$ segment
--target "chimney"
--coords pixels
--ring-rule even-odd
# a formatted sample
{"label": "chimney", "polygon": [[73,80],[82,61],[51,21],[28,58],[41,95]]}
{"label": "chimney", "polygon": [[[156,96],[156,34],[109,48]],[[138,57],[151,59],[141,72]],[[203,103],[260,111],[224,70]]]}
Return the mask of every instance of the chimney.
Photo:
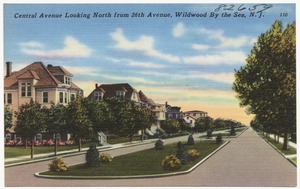
{"label": "chimney", "polygon": [[53,67],[53,65],[52,64],[48,64],[47,67]]}
{"label": "chimney", "polygon": [[96,82],[95,86],[96,90],[98,88],[98,84]]}
{"label": "chimney", "polygon": [[12,62],[6,62],[6,77],[9,77],[11,75],[12,69]]}

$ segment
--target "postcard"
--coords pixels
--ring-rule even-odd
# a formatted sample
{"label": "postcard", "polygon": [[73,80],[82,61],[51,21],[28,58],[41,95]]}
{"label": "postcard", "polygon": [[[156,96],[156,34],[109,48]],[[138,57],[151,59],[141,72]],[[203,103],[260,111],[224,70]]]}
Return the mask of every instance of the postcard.
{"label": "postcard", "polygon": [[159,187],[232,187],[278,187],[297,186],[296,99],[296,3],[135,3],[7,3],[3,3],[3,39],[4,117],[5,121],[4,142],[5,163],[4,180],[5,187]]}

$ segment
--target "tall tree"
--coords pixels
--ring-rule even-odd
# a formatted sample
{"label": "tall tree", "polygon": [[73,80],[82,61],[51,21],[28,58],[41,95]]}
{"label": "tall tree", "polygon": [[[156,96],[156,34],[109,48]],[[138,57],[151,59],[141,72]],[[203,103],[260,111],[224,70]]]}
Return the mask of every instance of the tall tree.
{"label": "tall tree", "polygon": [[247,107],[247,112],[256,115],[256,122],[263,124],[263,130],[268,131],[284,133],[284,141],[283,148],[288,149],[288,133],[295,132],[296,124],[296,42],[295,23],[290,24],[284,29],[281,21],[276,21],[266,33],[260,35],[250,54],[246,60],[247,64],[238,70],[235,70],[235,81],[232,88],[237,92],[237,96],[240,101],[240,105]]}
{"label": "tall tree", "polygon": [[165,120],[161,121],[161,128],[168,133],[175,133],[179,132],[181,128],[180,127],[180,122],[177,120],[167,119],[169,120]]}
{"label": "tall tree", "polygon": [[73,135],[74,139],[76,139],[78,143],[78,150],[81,151],[81,149],[82,139],[86,139],[91,137],[93,132],[92,131],[92,123],[88,117],[87,111],[82,102],[82,97],[79,96],[79,97],[74,100],[75,101],[70,102],[67,108],[67,126],[69,130]]}
{"label": "tall tree", "polygon": [[55,140],[54,151],[55,155],[57,155],[57,148],[58,144],[57,137],[58,134],[66,133],[66,108],[64,105],[60,104],[52,104],[50,108],[45,110],[47,116],[46,121],[46,129],[49,133],[54,134],[54,142]]}
{"label": "tall tree", "polygon": [[197,131],[201,132],[208,131],[212,131],[213,129],[213,119],[211,117],[207,116],[208,117],[203,117],[199,118],[195,121],[195,125],[194,129]]}
{"label": "tall tree", "polygon": [[[45,122],[46,116],[44,112],[45,111],[41,111],[41,105],[31,100],[30,103],[23,104],[19,109],[19,111],[15,113],[17,119],[15,132],[20,135],[26,138],[26,140],[28,136],[31,140],[31,158],[33,158],[34,152],[34,137],[39,133],[45,131]],[[27,143],[27,139],[26,142],[24,143]]]}
{"label": "tall tree", "polygon": [[4,126],[5,131],[12,126],[12,112],[9,108],[5,106],[4,109],[4,125],[5,127]]}

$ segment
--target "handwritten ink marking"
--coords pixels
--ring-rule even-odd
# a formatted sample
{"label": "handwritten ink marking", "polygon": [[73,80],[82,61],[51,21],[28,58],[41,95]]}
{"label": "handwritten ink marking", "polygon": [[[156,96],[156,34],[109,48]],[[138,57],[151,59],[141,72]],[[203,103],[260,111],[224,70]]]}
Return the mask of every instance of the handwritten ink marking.
{"label": "handwritten ink marking", "polygon": [[[271,4],[263,4],[247,5],[243,4],[239,5],[231,4],[221,4],[213,11],[216,12],[222,11],[224,12],[237,11],[232,15],[235,17],[246,17],[246,15],[245,14],[241,14],[238,12],[245,11],[249,11],[250,13],[249,17],[255,17],[260,18],[264,16],[263,13],[265,11],[268,9],[272,8],[274,6]],[[224,17],[229,17],[228,15],[224,14]]]}

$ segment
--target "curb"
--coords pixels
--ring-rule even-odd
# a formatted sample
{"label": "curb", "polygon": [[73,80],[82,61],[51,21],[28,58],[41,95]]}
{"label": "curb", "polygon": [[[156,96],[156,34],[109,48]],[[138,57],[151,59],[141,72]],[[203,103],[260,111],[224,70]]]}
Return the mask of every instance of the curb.
{"label": "curb", "polygon": [[261,138],[267,143],[274,149],[278,152],[276,153],[278,153],[282,156],[293,165],[296,167],[297,167],[297,163],[296,165],[290,158],[286,157],[287,156],[280,151],[281,150],[277,150],[279,149],[276,147],[271,143],[264,138],[255,131],[260,138]]}
{"label": "curb", "polygon": [[[35,177],[53,179],[126,179],[145,178],[153,178],[160,177],[173,176],[178,175],[187,174],[191,172],[220,150],[227,145],[230,141],[226,141],[226,142],[211,153],[195,165],[188,170],[179,172],[168,173],[164,174],[143,175],[127,176],[61,176],[45,175],[41,175],[39,174],[45,172],[49,170],[47,170],[35,173],[34,175]],[[75,165],[79,165],[77,164],[72,164]]]}

